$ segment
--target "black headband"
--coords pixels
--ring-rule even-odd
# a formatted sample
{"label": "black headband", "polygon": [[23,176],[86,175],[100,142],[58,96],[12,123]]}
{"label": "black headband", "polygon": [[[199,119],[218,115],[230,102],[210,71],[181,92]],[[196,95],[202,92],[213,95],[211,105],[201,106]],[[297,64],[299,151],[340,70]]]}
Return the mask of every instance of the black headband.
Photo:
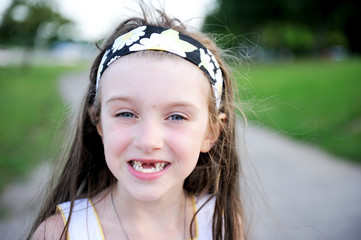
{"label": "black headband", "polygon": [[179,56],[191,62],[200,68],[207,76],[212,86],[216,100],[217,107],[219,107],[221,99],[223,83],[223,77],[219,65],[214,56],[209,50],[196,40],[188,36],[171,29],[160,27],[146,25],[148,26],[141,26],[126,33],[118,37],[113,43],[105,52],[98,68],[96,83],[96,92],[98,91],[100,79],[103,73],[109,65],[122,56],[139,51],[152,50],[169,52]]}

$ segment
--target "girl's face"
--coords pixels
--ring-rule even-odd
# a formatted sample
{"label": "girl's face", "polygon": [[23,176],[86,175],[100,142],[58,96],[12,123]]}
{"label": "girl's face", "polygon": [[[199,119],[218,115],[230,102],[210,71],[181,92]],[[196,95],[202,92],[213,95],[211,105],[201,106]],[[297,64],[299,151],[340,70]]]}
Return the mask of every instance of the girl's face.
{"label": "girl's face", "polygon": [[101,81],[101,112],[100,121],[97,127],[103,141],[106,161],[110,170],[118,180],[118,187],[122,193],[141,201],[153,201],[171,194],[179,193],[182,189],[184,180],[195,168],[200,152],[206,152],[210,150],[214,141],[214,136],[208,130],[208,99],[210,91],[210,83],[198,67],[187,61],[177,57],[162,58],[153,56],[140,56],[128,55],[112,63],[103,74]]}

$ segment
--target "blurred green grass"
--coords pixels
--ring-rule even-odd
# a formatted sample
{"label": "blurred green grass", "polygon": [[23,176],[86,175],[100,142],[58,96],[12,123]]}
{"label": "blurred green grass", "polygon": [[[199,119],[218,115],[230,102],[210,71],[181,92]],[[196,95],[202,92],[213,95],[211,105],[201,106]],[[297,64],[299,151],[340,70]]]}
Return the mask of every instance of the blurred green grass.
{"label": "blurred green grass", "polygon": [[79,67],[51,66],[33,66],[25,70],[18,66],[10,66],[8,67],[0,67],[0,79],[1,83],[0,96],[0,190],[10,181],[27,176],[29,172],[41,162],[50,159],[55,156],[58,151],[54,143],[55,135],[60,129],[59,124],[65,109],[64,105],[58,91],[57,81],[59,76],[65,72],[74,71]]}
{"label": "blurred green grass", "polygon": [[[339,62],[335,62],[323,60],[316,60],[298,61],[290,63],[277,63],[252,66],[248,74],[248,83],[238,76],[238,83],[242,100],[251,103],[254,113],[247,114],[249,119],[301,140],[317,144],[333,154],[347,158],[355,162],[361,163],[361,61],[356,59]],[[246,93],[241,92],[246,88]]]}

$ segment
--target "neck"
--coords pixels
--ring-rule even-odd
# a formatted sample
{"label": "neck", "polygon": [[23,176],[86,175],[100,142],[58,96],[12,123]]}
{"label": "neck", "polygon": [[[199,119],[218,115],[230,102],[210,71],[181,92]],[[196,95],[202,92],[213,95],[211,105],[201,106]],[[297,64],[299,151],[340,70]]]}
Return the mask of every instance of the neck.
{"label": "neck", "polygon": [[[149,201],[142,201],[134,198],[122,192],[120,192],[119,187],[114,187],[112,194],[115,209],[121,224],[129,238],[130,239],[150,239],[149,236],[157,237],[154,239],[160,239],[160,237],[172,236],[172,239],[184,239],[184,235],[188,235],[190,221],[189,218],[191,214],[187,214],[187,207],[189,200],[186,191],[182,188],[179,190],[155,200]],[[189,206],[188,209],[192,209]]]}
{"label": "neck", "polygon": [[119,212],[129,217],[129,219],[138,219],[138,221],[141,216],[143,218],[149,216],[152,218],[158,218],[162,219],[164,217],[166,218],[171,217],[172,213],[178,214],[184,207],[185,198],[187,198],[187,193],[183,188],[161,197],[156,199],[148,200],[142,200],[136,199],[130,195],[123,191],[118,187],[116,187],[111,191],[115,191],[113,193],[114,201],[116,205]]}

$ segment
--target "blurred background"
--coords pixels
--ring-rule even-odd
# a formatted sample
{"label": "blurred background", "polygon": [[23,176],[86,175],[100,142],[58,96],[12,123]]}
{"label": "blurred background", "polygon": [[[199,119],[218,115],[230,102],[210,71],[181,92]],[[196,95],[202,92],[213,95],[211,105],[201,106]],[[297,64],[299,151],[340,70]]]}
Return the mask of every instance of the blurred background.
{"label": "blurred background", "polygon": [[[234,67],[242,105],[252,126],[269,129],[298,143],[313,146],[354,169],[360,169],[361,157],[361,39],[359,32],[361,23],[361,2],[354,0],[323,1],[301,0],[254,1],[238,0],[185,0],[181,1],[161,0],[152,2],[156,6],[162,6],[169,14],[179,18],[195,28],[211,34],[217,41],[219,45],[238,59],[229,63]],[[77,79],[73,76],[85,76],[97,51],[94,43],[100,43],[121,20],[139,11],[135,0],[117,0],[1,0],[0,5],[0,190],[3,197],[12,183],[26,182],[31,174],[44,164],[56,158],[65,126],[63,119],[71,104],[65,100],[60,90],[62,78]],[[13,213],[3,203],[0,207],[0,219],[6,219]],[[361,211],[352,216],[355,229],[361,227]],[[361,192],[361,182],[357,182],[353,191]]]}

